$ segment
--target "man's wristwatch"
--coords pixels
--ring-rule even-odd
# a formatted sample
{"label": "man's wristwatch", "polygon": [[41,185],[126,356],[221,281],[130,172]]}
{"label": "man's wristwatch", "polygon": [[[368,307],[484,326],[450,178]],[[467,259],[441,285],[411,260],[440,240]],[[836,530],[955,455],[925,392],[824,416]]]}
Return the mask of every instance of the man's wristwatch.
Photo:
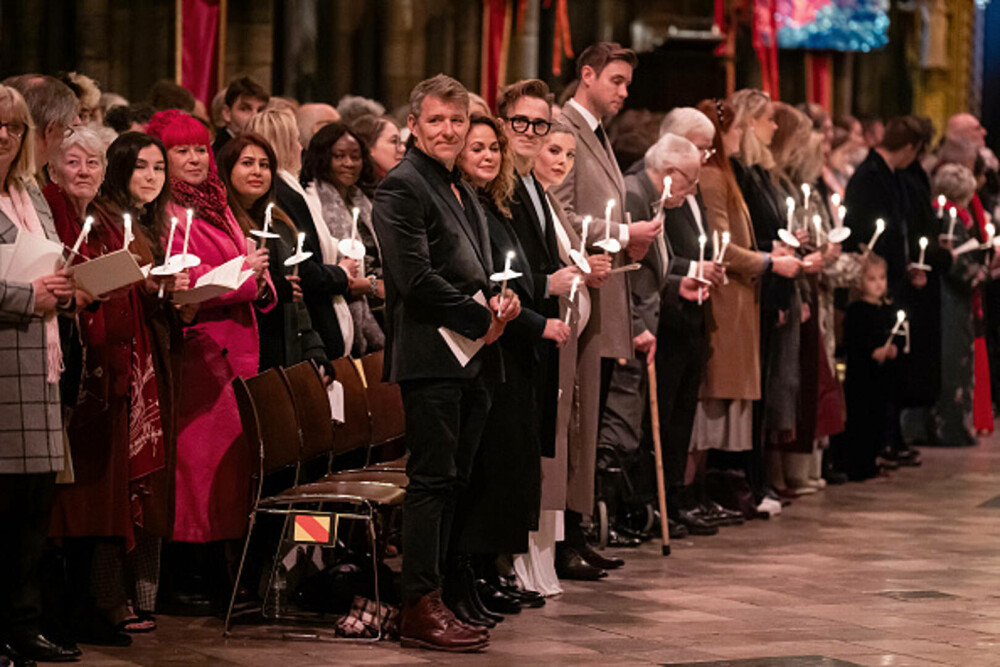
{"label": "man's wristwatch", "polygon": [[373,275],[369,275],[368,279],[370,282],[370,296],[375,297],[377,296],[377,291],[378,283],[377,278]]}

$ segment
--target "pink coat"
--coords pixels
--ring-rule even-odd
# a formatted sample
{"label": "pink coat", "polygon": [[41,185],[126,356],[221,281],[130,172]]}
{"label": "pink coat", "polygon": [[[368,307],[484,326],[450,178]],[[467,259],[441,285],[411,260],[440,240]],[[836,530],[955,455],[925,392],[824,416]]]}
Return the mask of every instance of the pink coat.
{"label": "pink coat", "polygon": [[[236,377],[250,377],[258,372],[259,342],[254,310],[257,293],[256,280],[250,279],[242,287],[219,298],[202,303],[193,322],[185,328],[180,377],[175,505],[174,541],[201,542],[241,538],[245,533],[251,500],[251,456],[244,440],[231,382]],[[246,239],[227,208],[228,230],[223,231],[195,217],[189,241],[189,252],[199,257],[203,263],[190,271],[192,285],[204,273],[246,252]],[[183,240],[184,210],[171,204],[169,214],[180,219],[174,245],[175,252]],[[273,308],[273,300],[262,311]]]}

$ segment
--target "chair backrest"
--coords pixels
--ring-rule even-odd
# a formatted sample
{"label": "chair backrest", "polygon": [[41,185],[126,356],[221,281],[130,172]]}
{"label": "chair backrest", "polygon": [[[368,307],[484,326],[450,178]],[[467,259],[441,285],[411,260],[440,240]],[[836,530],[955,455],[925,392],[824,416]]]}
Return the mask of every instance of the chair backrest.
{"label": "chair backrest", "polygon": [[398,384],[383,381],[384,350],[380,350],[374,353],[364,356],[361,360],[367,383],[367,395],[372,421],[372,435],[371,442],[373,446],[378,446],[397,439],[405,435],[405,418],[401,393]]}
{"label": "chair backrest", "polygon": [[366,446],[371,442],[372,426],[366,393],[362,379],[351,358],[343,357],[333,362],[337,380],[344,386],[344,423],[334,422],[334,438],[333,455],[339,455]]}
{"label": "chair backrest", "polygon": [[302,460],[308,460],[330,452],[334,449],[335,432],[327,390],[314,362],[307,360],[281,371],[287,382],[288,389],[291,393],[302,436]]}
{"label": "chair backrest", "polygon": [[300,456],[301,438],[299,425],[293,401],[284,379],[278,370],[270,369],[258,375],[245,380],[245,386],[252,401],[257,417],[257,427],[264,451],[263,470],[265,474],[298,464]]}

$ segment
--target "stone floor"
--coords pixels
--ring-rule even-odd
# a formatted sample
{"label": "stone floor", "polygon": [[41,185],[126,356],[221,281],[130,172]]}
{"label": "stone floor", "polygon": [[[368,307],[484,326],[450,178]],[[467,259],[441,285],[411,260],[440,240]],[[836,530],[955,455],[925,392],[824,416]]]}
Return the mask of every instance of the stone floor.
{"label": "stone floor", "polygon": [[161,617],[158,632],[138,638],[130,649],[87,649],[83,665],[290,665],[561,665],[565,664],[624,665],[700,664],[753,666],[876,665],[881,666],[1000,665],[1000,501],[988,502],[1000,496],[1000,437],[968,450],[924,450],[924,467],[903,470],[890,479],[832,488],[797,502],[778,518],[723,530],[718,536],[677,541],[669,558],[660,557],[658,543],[627,553],[628,565],[600,583],[569,583],[564,594],[539,610],[528,610],[495,629],[490,649],[478,655],[453,655],[401,649],[397,643],[367,644],[222,638],[220,621]]}

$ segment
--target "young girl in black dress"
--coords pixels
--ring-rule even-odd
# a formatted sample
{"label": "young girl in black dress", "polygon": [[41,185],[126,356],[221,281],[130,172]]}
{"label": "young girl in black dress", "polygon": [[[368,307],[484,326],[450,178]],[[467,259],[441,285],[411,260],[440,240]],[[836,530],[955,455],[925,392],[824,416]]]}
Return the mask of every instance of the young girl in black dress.
{"label": "young girl in black dress", "polygon": [[864,260],[859,288],[862,296],[847,308],[844,332],[847,355],[845,391],[847,407],[846,450],[845,472],[852,481],[860,481],[877,476],[881,472],[876,460],[886,437],[894,414],[890,402],[895,370],[895,362],[900,351],[894,341],[886,342],[895,322],[895,309],[886,302],[886,262],[872,252]]}

